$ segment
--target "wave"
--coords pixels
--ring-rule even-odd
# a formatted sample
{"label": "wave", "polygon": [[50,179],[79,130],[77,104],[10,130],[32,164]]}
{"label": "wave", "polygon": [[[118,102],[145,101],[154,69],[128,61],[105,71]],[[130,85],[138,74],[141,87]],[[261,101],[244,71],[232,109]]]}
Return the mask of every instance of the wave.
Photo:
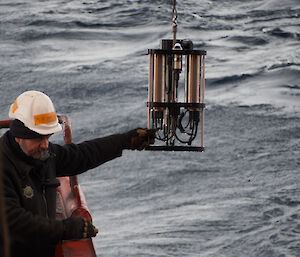
{"label": "wave", "polygon": [[286,31],[280,28],[276,28],[269,30],[265,30],[263,31],[272,36],[280,37],[278,38],[290,39],[288,38],[293,39],[300,40],[300,33],[294,32],[292,32]]}
{"label": "wave", "polygon": [[263,9],[253,10],[249,12],[248,13],[249,17],[253,18],[253,20],[249,21],[249,23],[264,22],[269,21],[273,21],[281,19],[291,19],[295,18],[296,19],[298,18],[300,13],[300,9],[283,8],[279,9],[274,9],[270,8],[272,9]]}
{"label": "wave", "polygon": [[296,66],[299,66],[300,68],[300,63],[290,62],[282,62],[284,63],[275,64],[271,65],[268,69],[269,70],[273,70],[281,68]]}
{"label": "wave", "polygon": [[239,35],[241,36],[236,36],[228,37],[228,40],[232,41],[236,41],[244,44],[249,46],[264,45],[270,42],[265,38],[260,37],[256,36],[245,36]]}
{"label": "wave", "polygon": [[229,76],[225,76],[220,78],[210,79],[206,79],[208,88],[209,87],[213,87],[222,85],[227,84],[231,84],[244,81],[248,79],[252,78],[259,74],[259,73],[256,74],[240,74]]}

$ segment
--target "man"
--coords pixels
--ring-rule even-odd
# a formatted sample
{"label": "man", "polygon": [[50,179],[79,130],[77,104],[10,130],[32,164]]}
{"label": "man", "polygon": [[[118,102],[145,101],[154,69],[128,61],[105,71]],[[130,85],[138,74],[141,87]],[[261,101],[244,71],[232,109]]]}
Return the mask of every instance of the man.
{"label": "man", "polygon": [[51,135],[62,130],[58,122],[54,106],[49,96],[37,91],[27,91],[20,95],[10,107],[9,116],[13,120],[8,131],[0,138],[7,218],[10,232],[11,248],[11,257],[35,257],[54,256],[55,246],[60,240],[67,240],[87,238],[96,236],[97,230],[90,222],[81,218],[69,218],[61,221],[55,220],[56,204],[56,188],[60,183],[55,177],[76,175],[84,172],[99,165],[122,155],[122,149],[141,150],[154,141],[155,130],[136,129],[123,134],[117,134],[84,142],[79,144],[70,144],[62,146],[48,142]]}

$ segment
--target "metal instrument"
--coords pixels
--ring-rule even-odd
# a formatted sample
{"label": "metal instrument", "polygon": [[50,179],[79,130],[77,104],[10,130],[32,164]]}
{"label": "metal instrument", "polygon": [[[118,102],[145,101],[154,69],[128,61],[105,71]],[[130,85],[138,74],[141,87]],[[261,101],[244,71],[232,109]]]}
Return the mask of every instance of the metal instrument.
{"label": "metal instrument", "polygon": [[[173,40],[162,40],[162,44],[161,49],[148,49],[149,61],[148,100],[147,104],[148,108],[148,129],[153,128],[157,129],[156,137],[157,141],[163,142],[163,145],[153,145],[148,147],[147,150],[184,151],[204,151],[204,113],[205,105],[204,101],[205,85],[205,62],[206,50],[193,50],[193,42],[189,40],[180,40],[176,39],[177,25],[177,18],[176,1],[173,0],[173,22],[172,26],[173,36]],[[200,141],[197,145],[193,145],[199,131],[201,135]],[[184,73],[184,84],[180,79],[181,73]],[[182,98],[183,102],[178,100]]]}

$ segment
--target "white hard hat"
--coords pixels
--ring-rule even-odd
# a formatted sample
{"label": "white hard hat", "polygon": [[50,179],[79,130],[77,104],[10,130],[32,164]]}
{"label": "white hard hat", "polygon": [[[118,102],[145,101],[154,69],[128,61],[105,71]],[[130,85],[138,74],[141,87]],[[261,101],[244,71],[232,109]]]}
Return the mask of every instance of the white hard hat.
{"label": "white hard hat", "polygon": [[55,133],[61,131],[61,126],[58,122],[58,120],[54,106],[51,100],[48,96],[41,92],[37,91],[26,91],[17,97],[15,101],[11,106],[9,112],[9,117],[13,119],[17,119],[24,123],[25,126],[31,130],[36,132],[42,135],[47,135]]}

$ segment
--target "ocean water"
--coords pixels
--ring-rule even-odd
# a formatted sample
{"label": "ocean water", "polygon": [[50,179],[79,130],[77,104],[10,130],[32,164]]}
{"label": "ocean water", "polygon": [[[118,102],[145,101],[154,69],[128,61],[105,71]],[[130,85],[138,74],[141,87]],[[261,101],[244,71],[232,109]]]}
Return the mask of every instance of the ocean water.
{"label": "ocean water", "polygon": [[[97,255],[105,257],[126,256],[145,256],[258,257],[285,257],[300,256],[300,22],[300,0],[259,0],[253,1],[231,0],[222,1],[218,0],[177,0],[178,28],[177,39],[192,39],[195,48],[207,50],[206,75],[205,153],[175,152],[124,151],[123,156],[79,176],[95,224],[101,231],[94,240]],[[135,127],[147,125],[147,112],[146,108],[148,71],[147,48],[159,48],[161,39],[171,38],[172,1],[105,0],[47,0],[0,0],[0,59],[1,119],[7,119],[9,106],[19,94],[26,90],[41,90],[51,97],[58,112],[68,115],[72,122],[74,142],[126,131]],[[53,136],[54,142],[62,143],[62,135]]]}

